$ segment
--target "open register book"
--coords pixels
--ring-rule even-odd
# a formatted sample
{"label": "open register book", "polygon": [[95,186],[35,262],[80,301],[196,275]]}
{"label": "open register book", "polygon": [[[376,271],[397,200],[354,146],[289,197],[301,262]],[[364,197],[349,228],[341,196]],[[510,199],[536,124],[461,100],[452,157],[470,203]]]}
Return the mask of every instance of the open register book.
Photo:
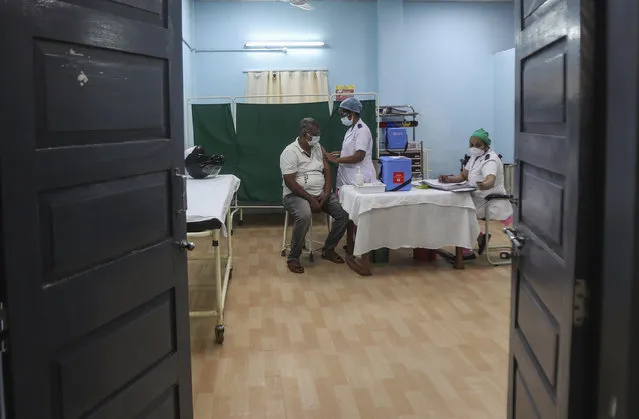
{"label": "open register book", "polygon": [[455,192],[471,192],[476,190],[476,187],[467,182],[455,183],[442,183],[435,179],[428,179],[420,182],[426,185],[431,188],[441,190]]}

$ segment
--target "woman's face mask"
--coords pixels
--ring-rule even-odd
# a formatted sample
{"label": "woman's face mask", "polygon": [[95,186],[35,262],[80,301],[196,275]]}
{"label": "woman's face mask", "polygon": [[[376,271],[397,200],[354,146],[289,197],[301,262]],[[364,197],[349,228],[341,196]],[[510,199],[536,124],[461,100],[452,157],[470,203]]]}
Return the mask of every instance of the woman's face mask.
{"label": "woman's face mask", "polygon": [[469,149],[469,154],[474,157],[477,157],[482,155],[486,152],[483,147],[484,145],[482,141],[474,137],[470,139],[469,144],[470,148]]}
{"label": "woman's face mask", "polygon": [[470,147],[469,150],[469,154],[474,157],[480,156],[484,154],[485,152],[483,149],[475,147]]}
{"label": "woman's face mask", "polygon": [[341,121],[343,124],[344,125],[349,127],[353,124],[353,120],[351,118],[350,120],[348,115],[344,115],[343,117],[342,115]]}

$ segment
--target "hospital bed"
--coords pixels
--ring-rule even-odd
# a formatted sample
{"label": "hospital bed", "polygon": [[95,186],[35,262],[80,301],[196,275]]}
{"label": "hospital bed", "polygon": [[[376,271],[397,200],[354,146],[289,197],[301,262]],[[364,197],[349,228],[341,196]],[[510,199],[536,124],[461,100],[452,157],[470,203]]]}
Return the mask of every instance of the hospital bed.
{"label": "hospital bed", "polygon": [[[224,308],[229,282],[232,278],[233,266],[233,249],[232,244],[233,218],[238,209],[232,207],[232,203],[240,184],[240,180],[232,175],[221,175],[215,178],[197,179],[186,177],[187,219],[187,239],[207,237],[212,239],[213,257],[190,257],[189,260],[215,260],[215,280],[214,284],[190,285],[190,288],[214,289],[216,297],[213,309],[201,311],[190,311],[190,317],[216,317],[215,339],[218,344],[222,344],[224,340]],[[220,247],[220,241],[221,235],[227,237],[227,255],[223,256]],[[184,246],[188,250],[193,250],[196,246],[188,241]]]}

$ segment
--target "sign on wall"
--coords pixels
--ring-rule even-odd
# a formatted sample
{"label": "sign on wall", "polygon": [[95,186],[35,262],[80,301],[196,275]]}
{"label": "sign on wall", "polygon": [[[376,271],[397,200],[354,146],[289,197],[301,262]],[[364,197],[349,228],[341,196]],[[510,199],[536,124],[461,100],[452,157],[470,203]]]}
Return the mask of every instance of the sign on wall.
{"label": "sign on wall", "polygon": [[336,101],[342,101],[349,97],[351,97],[355,91],[355,86],[353,85],[336,85],[335,91],[336,97]]}

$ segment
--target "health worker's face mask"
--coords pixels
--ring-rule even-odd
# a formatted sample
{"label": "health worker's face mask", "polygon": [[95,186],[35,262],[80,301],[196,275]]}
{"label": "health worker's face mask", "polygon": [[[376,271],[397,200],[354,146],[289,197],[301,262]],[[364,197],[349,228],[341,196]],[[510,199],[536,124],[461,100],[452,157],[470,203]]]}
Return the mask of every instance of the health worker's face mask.
{"label": "health worker's face mask", "polygon": [[341,122],[346,126],[350,126],[354,123],[353,122],[352,120],[349,120],[348,116],[345,116],[341,118]]}
{"label": "health worker's face mask", "polygon": [[486,152],[482,149],[474,147],[470,147],[469,150],[469,154],[474,157],[477,157],[482,155]]}

